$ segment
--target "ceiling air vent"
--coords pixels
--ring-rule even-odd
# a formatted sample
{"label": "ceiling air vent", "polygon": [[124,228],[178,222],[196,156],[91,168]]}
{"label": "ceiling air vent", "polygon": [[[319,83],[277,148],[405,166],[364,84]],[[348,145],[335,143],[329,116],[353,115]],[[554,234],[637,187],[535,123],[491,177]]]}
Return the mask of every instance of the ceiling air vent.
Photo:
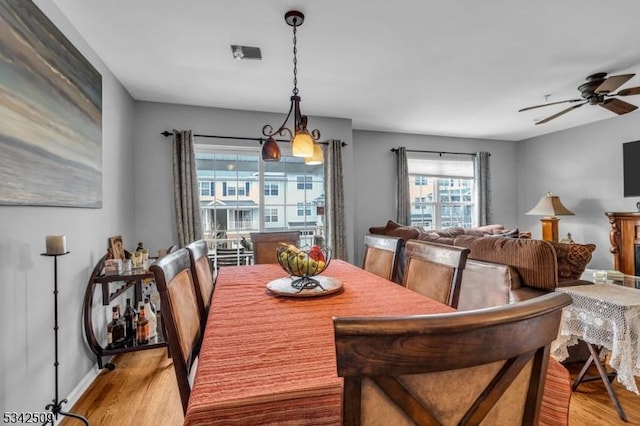
{"label": "ceiling air vent", "polygon": [[245,46],[237,45],[231,45],[231,50],[234,58],[238,60],[253,59],[261,60],[262,59],[260,47]]}

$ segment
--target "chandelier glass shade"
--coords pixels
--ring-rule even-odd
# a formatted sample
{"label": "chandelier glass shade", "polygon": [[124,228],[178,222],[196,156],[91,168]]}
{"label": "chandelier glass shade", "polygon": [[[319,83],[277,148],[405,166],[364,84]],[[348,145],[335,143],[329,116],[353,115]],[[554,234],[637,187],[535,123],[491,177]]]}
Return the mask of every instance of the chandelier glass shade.
{"label": "chandelier glass shade", "polygon": [[[285,22],[289,25],[293,27],[293,87],[289,111],[281,126],[274,130],[271,125],[265,125],[262,130],[263,135],[268,137],[262,148],[262,157],[264,161],[280,161],[280,151],[274,138],[275,135],[286,136],[290,140],[292,153],[293,157],[301,157],[308,159],[315,157],[317,162],[316,146],[319,151],[321,156],[322,151],[318,145],[318,140],[320,137],[320,132],[316,129],[309,131],[307,128],[307,117],[301,113],[300,106],[301,99],[298,95],[299,91],[297,87],[297,29],[304,21],[304,15],[298,11],[288,11],[285,15]],[[287,127],[287,123],[291,117],[293,121],[291,128]]]}
{"label": "chandelier glass shade", "polygon": [[323,163],[324,162],[324,158],[323,151],[319,143],[315,143],[313,146],[313,156],[304,158],[304,160],[305,164],[310,165],[318,165]]}
{"label": "chandelier glass shade", "polygon": [[281,152],[277,142],[273,137],[269,137],[266,141],[262,147],[262,153],[261,151],[263,161],[268,161],[266,162],[275,161],[279,161],[281,157]]}

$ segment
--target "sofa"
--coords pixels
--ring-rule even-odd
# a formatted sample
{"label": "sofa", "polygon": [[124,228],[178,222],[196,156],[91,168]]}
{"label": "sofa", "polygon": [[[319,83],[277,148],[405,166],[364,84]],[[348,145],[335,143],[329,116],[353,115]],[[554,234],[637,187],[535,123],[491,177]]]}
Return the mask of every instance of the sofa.
{"label": "sofa", "polygon": [[[369,233],[399,237],[405,241],[414,239],[469,248],[470,251],[462,279],[458,309],[463,310],[476,309],[501,305],[531,298],[553,290],[559,286],[579,285],[588,283],[579,279],[596,249],[594,244],[568,244],[551,242],[524,237],[517,229],[510,230],[499,224],[490,225],[474,228],[451,228],[440,230],[425,230],[420,227],[400,225],[390,220],[383,226],[374,226],[369,229]],[[393,281],[402,283],[405,259],[401,249],[398,271]]]}

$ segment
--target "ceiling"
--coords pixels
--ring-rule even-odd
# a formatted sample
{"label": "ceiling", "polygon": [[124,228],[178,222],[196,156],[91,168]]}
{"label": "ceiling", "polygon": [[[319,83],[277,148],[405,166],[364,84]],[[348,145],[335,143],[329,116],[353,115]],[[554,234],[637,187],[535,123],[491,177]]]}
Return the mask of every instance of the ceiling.
{"label": "ceiling", "polygon": [[[360,129],[506,140],[519,140],[618,116],[598,106],[587,105],[545,124],[535,125],[535,121],[555,113],[572,104],[551,106],[518,113],[522,107],[580,97],[577,87],[591,74],[604,71],[612,75],[639,72],[621,88],[640,86],[640,2],[633,0],[487,0],[483,1],[461,0],[327,0],[317,1],[257,0],[53,0],[58,7],[136,100],[273,112],[286,114],[293,85],[292,28],[284,22],[284,12],[295,8],[307,15],[304,23],[298,30],[298,84],[303,114],[353,119],[353,129]],[[233,44],[261,47],[263,60],[235,60],[229,47]],[[624,99],[640,106],[640,95]]]}

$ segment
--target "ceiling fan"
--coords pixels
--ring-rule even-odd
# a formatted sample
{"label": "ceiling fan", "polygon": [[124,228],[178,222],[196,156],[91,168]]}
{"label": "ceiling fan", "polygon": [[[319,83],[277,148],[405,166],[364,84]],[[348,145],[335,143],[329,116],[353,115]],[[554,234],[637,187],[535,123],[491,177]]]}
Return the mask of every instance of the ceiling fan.
{"label": "ceiling fan", "polygon": [[557,113],[536,122],[536,125],[548,122],[566,113],[586,104],[597,105],[606,109],[619,115],[625,114],[636,110],[638,107],[615,97],[618,96],[627,96],[640,94],[640,86],[621,90],[616,93],[612,93],[625,83],[635,76],[635,74],[629,74],[606,77],[608,73],[595,73],[586,78],[587,82],[581,85],[577,88],[581,93],[581,98],[567,100],[543,104],[520,109],[520,112],[542,107],[564,103],[569,103],[582,102],[571,106]]}

